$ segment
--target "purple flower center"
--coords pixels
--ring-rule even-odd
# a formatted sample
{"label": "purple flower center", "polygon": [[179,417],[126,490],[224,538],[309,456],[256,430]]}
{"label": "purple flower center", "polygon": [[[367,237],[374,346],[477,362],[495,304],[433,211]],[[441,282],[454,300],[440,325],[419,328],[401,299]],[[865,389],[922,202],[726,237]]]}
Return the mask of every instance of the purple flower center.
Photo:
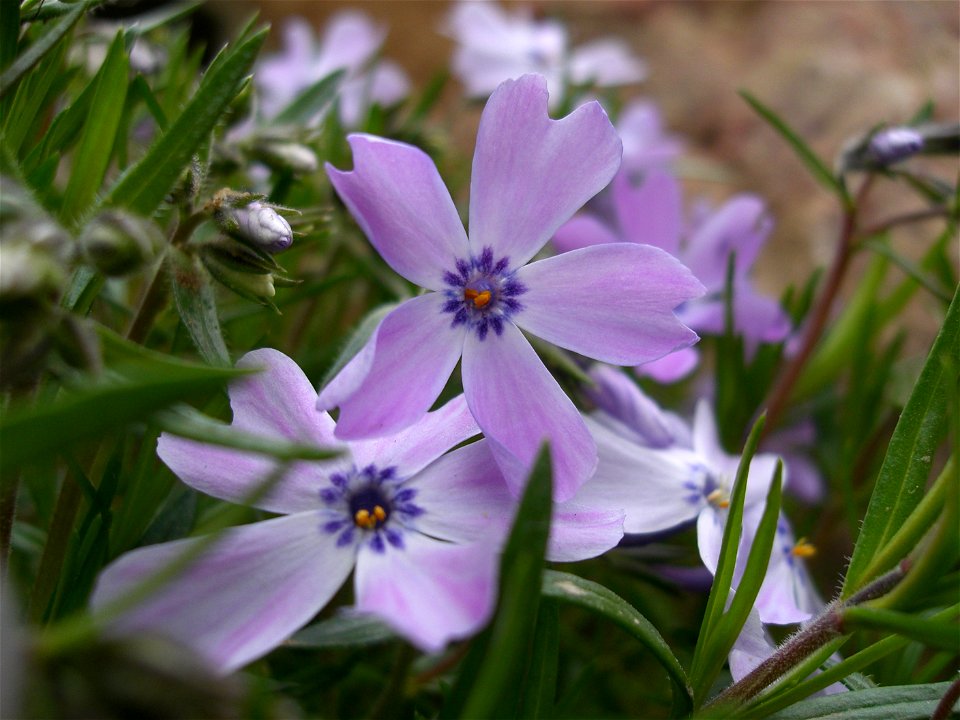
{"label": "purple flower center", "polygon": [[524,307],[516,298],[526,292],[526,287],[514,277],[514,271],[508,271],[509,262],[507,256],[495,261],[492,249],[486,246],[479,256],[472,256],[469,260],[457,259],[455,272],[444,272],[444,281],[450,288],[443,291],[447,299],[442,312],[453,315],[452,326],[465,324],[477,333],[479,339],[484,340],[491,329],[498,337],[503,331],[503,323]]}
{"label": "purple flower center", "polygon": [[354,467],[345,472],[332,474],[329,479],[329,486],[320,489],[320,499],[332,514],[322,526],[324,532],[337,535],[337,547],[352,545],[357,533],[361,533],[372,549],[377,552],[384,552],[387,543],[399,549],[403,549],[402,526],[425,512],[420,506],[412,502],[416,495],[416,489],[403,486],[405,481],[398,478],[394,467],[379,469],[374,464],[361,469]]}

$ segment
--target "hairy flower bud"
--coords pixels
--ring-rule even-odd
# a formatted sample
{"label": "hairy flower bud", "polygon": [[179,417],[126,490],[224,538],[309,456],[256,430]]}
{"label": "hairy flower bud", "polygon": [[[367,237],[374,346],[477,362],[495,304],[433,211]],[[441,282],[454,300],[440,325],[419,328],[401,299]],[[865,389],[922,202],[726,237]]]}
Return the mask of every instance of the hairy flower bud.
{"label": "hairy flower bud", "polygon": [[279,252],[290,247],[293,240],[293,234],[290,224],[274,208],[259,201],[254,201],[244,207],[230,208],[221,211],[218,217],[222,228],[234,237],[246,241],[259,248],[271,253]]}
{"label": "hairy flower bud", "polygon": [[152,222],[124,212],[111,210],[101,214],[90,223],[81,236],[80,245],[87,260],[101,272],[109,276],[119,276],[131,274],[139,269],[152,258],[156,249],[162,242],[159,230]]}
{"label": "hairy flower bud", "polygon": [[924,147],[924,137],[914,129],[909,127],[893,127],[879,131],[872,136],[868,145],[868,151],[875,161],[882,165],[889,165],[905,159],[919,152]]}
{"label": "hairy flower bud", "polygon": [[238,269],[236,264],[226,259],[221,253],[207,251],[201,252],[201,258],[206,268],[215,279],[229,289],[242,297],[267,305],[272,305],[270,299],[275,296],[274,277],[271,272],[258,272],[246,269]]}

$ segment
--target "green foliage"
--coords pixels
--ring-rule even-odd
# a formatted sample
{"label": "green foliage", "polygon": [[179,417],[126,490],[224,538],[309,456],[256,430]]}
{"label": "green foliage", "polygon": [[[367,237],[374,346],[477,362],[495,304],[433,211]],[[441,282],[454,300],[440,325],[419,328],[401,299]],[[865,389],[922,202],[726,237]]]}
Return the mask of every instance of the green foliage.
{"label": "green foliage", "polygon": [[770,717],[778,720],[878,720],[928,720],[950,684],[945,682],[934,684],[876,688],[810,699],[799,703]]}

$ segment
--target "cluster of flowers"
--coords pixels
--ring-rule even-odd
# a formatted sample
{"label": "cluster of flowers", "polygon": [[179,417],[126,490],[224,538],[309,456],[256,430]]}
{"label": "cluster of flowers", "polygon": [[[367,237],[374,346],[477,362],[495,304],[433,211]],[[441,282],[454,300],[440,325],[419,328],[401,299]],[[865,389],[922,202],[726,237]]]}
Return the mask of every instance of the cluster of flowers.
{"label": "cluster of flowers", "polygon": [[[555,500],[547,559],[563,562],[595,557],[617,546],[626,534],[655,533],[696,522],[700,557],[711,572],[716,567],[732,482],[740,459],[722,450],[708,400],[699,400],[692,424],[658,407],[618,365],[667,383],[687,375],[697,364],[696,333],[722,333],[727,260],[734,255],[734,325],[749,347],[786,340],[791,324],[777,303],[754,290],[749,272],[772,226],[760,199],[746,194],[684,218],[680,183],[668,168],[682,144],[664,132],[654,106],[643,102],[628,107],[616,129],[598,102],[588,102],[558,121],[548,111],[567,85],[632,83],[642,77],[642,64],[616,43],[599,42],[570,52],[561,26],[504,15],[492,5],[463,3],[453,13],[449,30],[462,42],[454,63],[470,95],[491,94],[482,115],[472,165],[468,234],[431,158],[412,145],[366,134],[350,134],[353,170],[326,167],[331,184],[386,264],[425,291],[386,314],[365,345],[318,394],[298,366],[278,351],[261,348],[242,357],[238,366],[261,371],[230,386],[233,429],[340,450],[333,461],[285,463],[260,455],[163,434],[157,450],[161,459],[190,487],[224,500],[252,504],[279,517],[227,530],[157,593],[111,621],[112,632],[158,631],[197,650],[223,673],[236,669],[276,647],[329,603],[353,570],[356,611],[375,614],[418,647],[431,652],[477,631],[490,618],[496,598],[498,558],[532,462],[544,440],[550,444]],[[407,91],[401,71],[374,58],[384,34],[365,19],[352,13],[335,20],[319,52],[303,24],[289,27],[287,54],[265,61],[257,76],[268,117],[303,88],[339,66],[349,70],[340,98],[344,124],[354,124],[370,98],[393,102]],[[755,609],[762,623],[798,623],[822,606],[802,563],[812,550],[783,519]],[[91,602],[106,607],[204,540],[190,539],[132,551],[104,570]],[[599,363],[588,368],[594,384],[585,390],[597,410],[584,416],[549,372],[522,331]],[[774,471],[775,455],[755,455],[748,479],[742,546],[750,547]],[[742,675],[760,655],[755,628],[740,649],[735,673]],[[431,412],[459,362],[464,393]],[[498,62],[482,55],[498,47]],[[554,254],[539,255],[551,240]]]}

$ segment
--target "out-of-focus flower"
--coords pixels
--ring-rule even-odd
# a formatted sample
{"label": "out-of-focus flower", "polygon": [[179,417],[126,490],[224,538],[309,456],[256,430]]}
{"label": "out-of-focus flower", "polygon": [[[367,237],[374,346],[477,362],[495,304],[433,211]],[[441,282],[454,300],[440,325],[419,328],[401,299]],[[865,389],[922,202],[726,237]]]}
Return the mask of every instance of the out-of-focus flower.
{"label": "out-of-focus flower", "polygon": [[620,114],[617,129],[623,143],[623,158],[622,169],[630,173],[642,173],[654,167],[662,167],[674,161],[683,151],[684,143],[679,137],[666,132],[659,109],[653,101],[635,100],[627,105]]}
{"label": "out-of-focus flower", "polygon": [[528,73],[539,73],[547,79],[551,102],[554,107],[563,99],[567,85],[615,86],[639,82],[646,76],[645,64],[632,55],[625,43],[615,39],[602,39],[571,50],[566,30],[562,24],[554,20],[535,21],[526,7],[511,13],[502,10],[496,3],[460,0],[450,14],[445,30],[458,44],[453,56],[453,70],[464,86],[468,97],[483,98],[491,94],[504,80],[517,78]]}
{"label": "out-of-focus flower", "polygon": [[[776,301],[760,294],[754,289],[750,276],[753,265],[773,225],[760,198],[746,194],[737,195],[700,221],[688,233],[684,232],[682,217],[682,193],[679,180],[662,169],[650,169],[640,186],[634,186],[626,172],[619,172],[612,185],[615,220],[613,227],[590,214],[580,214],[559,229],[553,239],[554,246],[563,252],[622,241],[656,246],[679,258],[707,288],[707,294],[678,308],[678,317],[693,329],[708,334],[722,334],[724,330],[726,273],[729,259],[735,257],[732,282],[734,331],[744,337],[750,355],[760,342],[778,342],[785,339],[790,329],[789,318]],[[677,380],[696,365],[692,349],[664,359],[652,373],[660,381]]]}
{"label": "out-of-focus flower", "polygon": [[[461,395],[404,432],[376,440],[342,444],[334,435],[334,420],[316,409],[316,393],[296,363],[275,350],[249,352],[237,365],[266,370],[230,385],[233,428],[246,433],[343,449],[346,456],[325,462],[295,462],[285,469],[281,478],[260,495],[255,506],[284,516],[226,530],[191,565],[137,607],[105,621],[107,630],[113,634],[160,633],[196,650],[222,672],[231,671],[270,651],[314,616],[331,598],[354,568],[356,610],[375,614],[422,649],[436,651],[453,639],[470,635],[487,621],[495,599],[498,541],[486,541],[493,513],[497,518],[510,498],[485,440],[442,454],[479,431]],[[180,478],[195,489],[231,502],[248,502],[278,468],[276,459],[163,434],[158,443],[158,455]],[[187,539],[131,551],[109,566],[100,577],[92,599],[93,608],[103,608],[187,552],[201,539]]]}
{"label": "out-of-focus flower", "polygon": [[551,439],[556,501],[568,501],[594,470],[597,449],[578,411],[542,363],[519,328],[562,347],[615,364],[639,364],[695,342],[697,336],[674,317],[673,307],[700,294],[702,287],[674,258],[656,248],[627,243],[588,248],[526,265],[571,214],[607,184],[620,163],[620,143],[600,104],[588,103],[560,121],[548,117],[546,80],[531,74],[502,84],[489,100],[481,118],[472,171],[469,238],[432,160],[418,148],[372,136],[350,135],[355,169],[347,173],[327,165],[331,182],[380,255],[398,273],[433,292],[408,300],[385,317],[366,345],[320,394],[320,408],[340,407],[338,433],[348,439],[388,434],[417,421],[434,402],[461,357],[464,393],[513,491],[518,492],[542,440]]}
{"label": "out-of-focus flower", "polygon": [[319,167],[319,163],[316,153],[306,145],[286,139],[269,137],[257,137],[250,146],[250,154],[256,159],[275,170],[288,170],[299,175],[307,175],[317,171]]}
{"label": "out-of-focus flower", "polygon": [[284,41],[282,52],[265,57],[258,65],[254,78],[260,95],[263,115],[268,119],[276,116],[301,92],[337,70],[345,70],[346,74],[339,88],[340,119],[345,127],[357,127],[372,103],[391,105],[403,99],[409,93],[409,82],[404,72],[393,62],[375,59],[387,32],[366,15],[357,11],[344,11],[331,18],[321,39],[317,43],[310,24],[301,18],[288,19],[283,32]]}
{"label": "out-of-focus flower", "polygon": [[163,241],[159,228],[152,221],[118,210],[108,210],[103,212],[88,224],[80,238],[79,243],[87,260],[101,272],[110,276],[121,276],[135,272],[151,260]]}

